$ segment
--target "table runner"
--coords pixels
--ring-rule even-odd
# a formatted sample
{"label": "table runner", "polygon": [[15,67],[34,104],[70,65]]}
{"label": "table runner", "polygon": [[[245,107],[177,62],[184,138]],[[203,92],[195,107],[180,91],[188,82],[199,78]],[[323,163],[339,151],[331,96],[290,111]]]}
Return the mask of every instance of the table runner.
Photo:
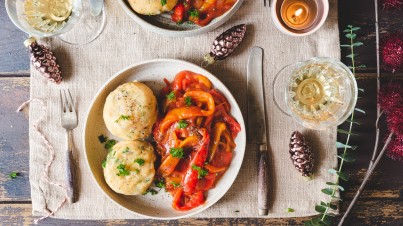
{"label": "table runner", "polygon": [[[250,48],[256,45],[264,48],[264,75],[270,139],[270,211],[268,217],[298,217],[316,214],[314,207],[320,200],[326,200],[321,191],[326,181],[335,180],[326,170],[337,166],[337,156],[335,144],[337,134],[335,128],[324,131],[307,130],[279,111],[273,102],[271,88],[274,75],[285,65],[316,56],[327,56],[339,59],[340,55],[337,15],[337,0],[330,0],[330,14],[323,28],[308,37],[289,37],[277,30],[271,20],[268,6],[264,9],[262,0],[246,0],[236,14],[226,23],[214,31],[197,37],[181,38],[166,38],[144,30],[125,14],[117,1],[106,0],[107,20],[103,33],[92,43],[82,46],[69,45],[56,38],[43,39],[39,41],[50,47],[56,55],[64,75],[64,81],[60,86],[50,83],[32,68],[31,73],[31,98],[39,98],[45,100],[48,110],[45,123],[40,123],[40,128],[47,136],[55,148],[56,156],[50,171],[51,180],[63,183],[64,173],[64,132],[60,126],[59,88],[69,88],[75,97],[79,119],[78,127],[74,130],[75,156],[77,160],[80,198],[76,204],[66,204],[55,214],[55,218],[76,219],[135,219],[140,217],[122,208],[108,199],[97,186],[86,164],[84,156],[83,139],[84,121],[90,102],[102,84],[121,69],[139,61],[157,58],[177,58],[200,64],[204,54],[208,52],[212,40],[220,33],[232,26],[241,23],[246,23],[248,30],[244,41],[231,57],[208,68],[215,75],[230,89],[239,104],[245,118],[246,114],[246,64]],[[245,157],[237,179],[223,198],[210,208],[194,216],[210,218],[235,217],[259,217],[257,213],[257,153],[254,145],[247,145]],[[43,182],[42,176],[48,157],[48,153],[39,136],[32,127],[34,121],[44,114],[40,106],[33,104],[30,108],[29,120],[30,124],[30,179],[33,215],[40,216],[47,214],[44,209],[46,205],[51,210],[55,209],[65,195],[61,190]],[[289,159],[288,146],[289,138],[293,130],[299,130],[305,133],[314,151],[316,160],[315,179],[310,181],[303,181]],[[292,213],[286,212],[287,207],[296,211]]]}

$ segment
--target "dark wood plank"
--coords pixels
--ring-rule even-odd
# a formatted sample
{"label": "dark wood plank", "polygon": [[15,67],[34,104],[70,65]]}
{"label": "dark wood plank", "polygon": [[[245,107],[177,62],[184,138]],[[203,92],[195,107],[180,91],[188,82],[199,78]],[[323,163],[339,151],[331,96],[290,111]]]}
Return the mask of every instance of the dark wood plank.
{"label": "dark wood plank", "polygon": [[[0,77],[0,131],[0,202],[9,201],[30,201],[30,190],[28,174],[29,170],[29,155],[28,132],[28,111],[25,110],[17,115],[16,110],[20,104],[29,99],[29,78],[4,78]],[[15,171],[21,173],[16,179],[12,179],[9,177],[9,173]]]}
{"label": "dark wood plank", "polygon": [[0,19],[1,23],[0,30],[0,76],[14,74],[12,75],[23,74],[28,74],[29,67],[28,54],[28,50],[23,44],[24,40],[28,37],[28,35],[19,30],[12,22],[8,17],[5,7],[4,1],[0,5]]}

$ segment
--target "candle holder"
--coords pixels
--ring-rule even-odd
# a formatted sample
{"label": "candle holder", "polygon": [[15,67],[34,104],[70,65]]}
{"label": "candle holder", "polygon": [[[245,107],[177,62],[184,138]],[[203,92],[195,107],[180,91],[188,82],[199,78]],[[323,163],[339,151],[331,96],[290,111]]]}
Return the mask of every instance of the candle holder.
{"label": "candle holder", "polygon": [[271,8],[271,16],[274,23],[277,28],[282,32],[288,35],[293,36],[305,36],[311,34],[315,32],[323,25],[327,18],[329,10],[329,4],[328,0],[273,0]]}

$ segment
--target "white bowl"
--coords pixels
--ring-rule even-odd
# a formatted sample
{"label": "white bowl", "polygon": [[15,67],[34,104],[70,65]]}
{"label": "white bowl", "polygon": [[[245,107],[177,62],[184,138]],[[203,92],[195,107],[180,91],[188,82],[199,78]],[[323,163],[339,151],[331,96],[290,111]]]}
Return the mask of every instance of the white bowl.
{"label": "white bowl", "polygon": [[218,17],[211,21],[207,26],[201,27],[196,25],[186,24],[178,25],[174,22],[171,21],[170,13],[164,13],[159,15],[151,16],[145,15],[141,15],[133,11],[129,4],[126,0],[118,0],[124,11],[135,21],[141,26],[145,29],[159,34],[164,36],[171,37],[187,37],[199,35],[210,31],[220,26],[230,19],[240,7],[244,0],[238,0],[233,6],[233,7],[224,14]]}
{"label": "white bowl", "polygon": [[[203,68],[184,61],[169,59],[156,59],[142,62],[132,65],[118,72],[102,86],[94,98],[91,104],[85,121],[84,138],[84,142],[85,156],[90,170],[97,184],[105,195],[107,195],[111,200],[135,214],[148,218],[161,219],[175,219],[189,217],[202,211],[213,205],[226,193],[233,183],[240,169],[244,157],[246,141],[245,124],[239,107],[229,90],[214,76]],[[123,83],[135,80],[142,82],[148,85],[153,91],[156,96],[164,85],[163,78],[172,81],[176,74],[183,70],[189,70],[206,76],[212,83],[228,100],[231,106],[231,115],[238,121],[241,126],[241,130],[235,140],[236,146],[231,164],[225,173],[216,184],[216,187],[206,192],[206,201],[204,205],[198,207],[188,211],[176,211],[171,207],[172,199],[168,192],[161,191],[156,195],[125,196],[114,192],[105,182],[101,164],[107,153],[103,146],[98,140],[98,136],[102,134],[109,138],[118,139],[109,133],[104,123],[103,116],[103,108],[107,95],[116,88]]]}

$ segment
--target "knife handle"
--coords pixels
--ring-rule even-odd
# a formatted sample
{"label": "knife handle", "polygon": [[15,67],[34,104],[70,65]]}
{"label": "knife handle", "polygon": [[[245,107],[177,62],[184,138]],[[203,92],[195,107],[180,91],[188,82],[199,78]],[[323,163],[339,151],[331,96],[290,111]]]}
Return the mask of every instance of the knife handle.
{"label": "knife handle", "polygon": [[268,215],[268,192],[269,194],[268,188],[269,186],[268,181],[269,183],[268,167],[267,148],[266,144],[263,144],[259,146],[259,157],[260,155],[258,170],[258,201],[259,215],[262,216]]}

